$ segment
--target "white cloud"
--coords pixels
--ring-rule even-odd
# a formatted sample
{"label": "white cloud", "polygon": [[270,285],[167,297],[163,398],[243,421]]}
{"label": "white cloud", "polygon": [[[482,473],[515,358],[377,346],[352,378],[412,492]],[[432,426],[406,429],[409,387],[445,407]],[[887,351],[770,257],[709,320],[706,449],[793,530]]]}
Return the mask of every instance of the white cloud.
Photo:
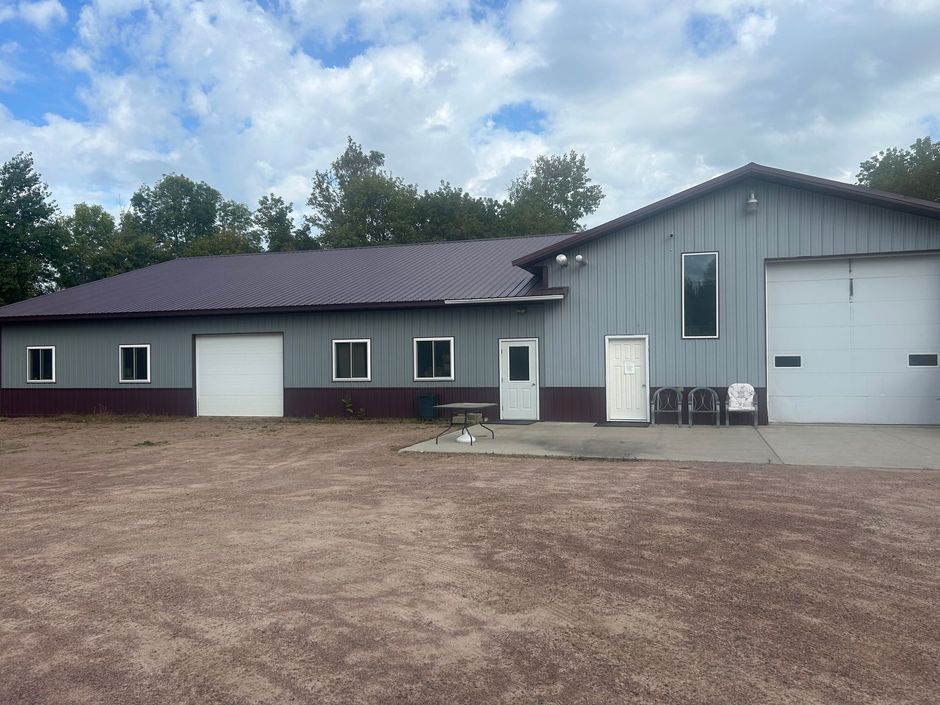
{"label": "white cloud", "polygon": [[[74,45],[61,48],[62,63],[86,78],[77,95],[89,110],[85,119],[48,115],[37,125],[0,112],[0,155],[30,149],[62,206],[87,198],[115,208],[139,186],[173,170],[209,182],[228,196],[250,203],[273,189],[303,207],[314,170],[326,168],[350,135],[368,148],[384,151],[391,170],[422,188],[434,188],[442,178],[481,195],[498,196],[538,153],[584,152],[593,177],[609,195],[591,223],[617,215],[751,160],[825,176],[851,179],[860,161],[884,146],[908,144],[924,132],[927,117],[940,114],[940,51],[932,25],[907,7],[936,5],[926,0],[814,3],[719,0],[666,4],[653,1],[589,0],[578,4],[546,0],[516,0],[504,10],[472,8],[470,1],[294,0],[268,12],[249,0],[96,0],[78,13]],[[693,12],[715,14],[726,20],[731,41],[702,57],[688,46],[687,24]],[[548,113],[542,133],[512,132],[485,122],[501,105],[529,101]],[[332,68],[319,52],[357,52]],[[5,54],[0,57],[0,89],[9,70]],[[49,23],[63,16],[49,10]]]}
{"label": "white cloud", "polygon": [[17,16],[28,23],[40,29],[47,29],[51,24],[67,21],[68,13],[59,0],[38,0],[34,2],[23,1],[17,5]]}

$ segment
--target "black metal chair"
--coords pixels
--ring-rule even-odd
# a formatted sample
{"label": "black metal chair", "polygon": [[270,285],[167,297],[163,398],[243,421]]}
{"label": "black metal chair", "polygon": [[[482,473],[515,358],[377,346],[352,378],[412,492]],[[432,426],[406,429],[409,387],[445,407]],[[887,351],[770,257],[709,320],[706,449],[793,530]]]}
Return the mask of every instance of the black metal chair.
{"label": "black metal chair", "polygon": [[663,387],[656,390],[653,394],[650,403],[650,418],[651,426],[655,426],[657,413],[676,413],[677,419],[677,425],[681,426],[682,390],[677,387]]}
{"label": "black metal chair", "polygon": [[691,429],[693,425],[693,417],[695,413],[711,413],[714,417],[714,424],[716,427],[720,426],[721,410],[721,405],[718,393],[713,389],[709,387],[696,387],[689,392],[687,399],[688,425]]}

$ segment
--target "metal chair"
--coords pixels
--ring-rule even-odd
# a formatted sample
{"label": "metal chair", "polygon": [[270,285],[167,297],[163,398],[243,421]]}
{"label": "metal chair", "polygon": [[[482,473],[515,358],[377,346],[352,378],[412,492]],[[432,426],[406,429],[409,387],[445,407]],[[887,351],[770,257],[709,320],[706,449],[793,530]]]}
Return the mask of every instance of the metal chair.
{"label": "metal chair", "polygon": [[726,426],[730,426],[730,418],[732,413],[751,413],[753,425],[756,428],[758,424],[758,400],[754,387],[747,383],[736,383],[729,386],[726,403]]}
{"label": "metal chair", "polygon": [[682,389],[675,387],[663,387],[658,389],[653,393],[650,404],[650,418],[651,426],[656,426],[656,413],[677,413],[677,425],[681,426]]}
{"label": "metal chair", "polygon": [[688,425],[691,429],[693,425],[693,413],[712,413],[714,417],[714,424],[716,427],[720,426],[721,410],[720,398],[717,392],[713,389],[709,387],[696,387],[689,392],[687,399]]}

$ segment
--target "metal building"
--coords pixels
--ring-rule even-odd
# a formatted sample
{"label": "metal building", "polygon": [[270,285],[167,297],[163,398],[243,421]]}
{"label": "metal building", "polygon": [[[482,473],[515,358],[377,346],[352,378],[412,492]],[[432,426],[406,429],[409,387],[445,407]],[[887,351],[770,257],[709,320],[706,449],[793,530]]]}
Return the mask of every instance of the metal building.
{"label": "metal building", "polygon": [[765,421],[940,424],[940,204],[751,164],[597,227],[575,234],[308,252],[181,259],[0,308],[0,415],[105,412],[204,415],[340,416],[349,404],[370,416],[413,416],[418,394],[433,392],[440,402],[498,400],[503,419],[648,421],[650,391],[663,386],[724,388],[737,381],[757,387]]}

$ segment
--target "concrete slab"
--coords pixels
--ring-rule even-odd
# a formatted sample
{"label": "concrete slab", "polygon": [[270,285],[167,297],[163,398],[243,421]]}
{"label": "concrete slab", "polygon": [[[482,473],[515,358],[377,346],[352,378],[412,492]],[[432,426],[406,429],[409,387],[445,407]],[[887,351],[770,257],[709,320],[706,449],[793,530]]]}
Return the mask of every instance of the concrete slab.
{"label": "concrete slab", "polygon": [[755,429],[749,426],[724,427],[698,426],[692,428],[669,426],[642,428],[597,427],[591,424],[542,422],[527,426],[495,426],[496,438],[492,439],[487,432],[477,427],[473,431],[477,441],[473,446],[456,442],[457,432],[444,435],[436,445],[433,438],[406,448],[402,452],[424,452],[617,459],[664,460],[865,467],[940,469],[940,427],[804,425],[773,425]]}
{"label": "concrete slab", "polygon": [[441,437],[438,445],[431,439],[403,449],[408,452],[434,452],[619,459],[679,460],[704,460],[749,463],[778,463],[782,462],[753,427],[739,426],[729,428],[660,426],[647,428],[596,427],[592,424],[574,423],[542,422],[527,426],[493,426],[497,437],[493,440],[485,430],[475,427],[472,434],[478,439],[472,446],[456,442],[456,431]]}
{"label": "concrete slab", "polygon": [[879,426],[776,424],[760,428],[761,434],[785,464],[829,465],[833,466],[940,469],[940,426]]}

